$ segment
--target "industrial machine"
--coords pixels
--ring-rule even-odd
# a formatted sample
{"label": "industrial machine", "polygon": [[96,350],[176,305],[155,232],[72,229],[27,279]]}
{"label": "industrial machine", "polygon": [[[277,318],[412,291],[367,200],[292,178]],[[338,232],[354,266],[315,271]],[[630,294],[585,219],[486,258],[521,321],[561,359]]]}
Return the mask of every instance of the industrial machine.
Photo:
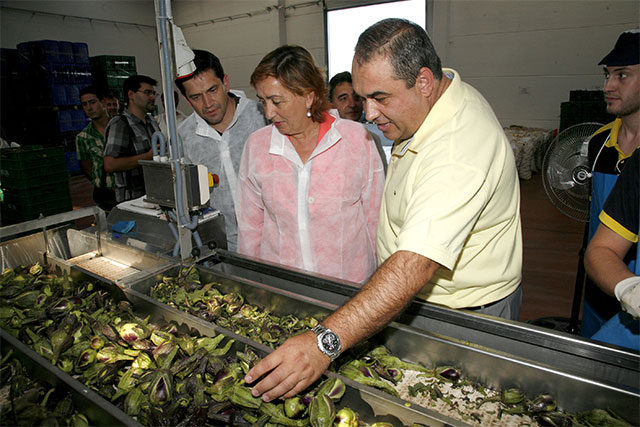
{"label": "industrial machine", "polygon": [[[396,321],[371,338],[372,343],[384,345],[400,358],[427,366],[442,365],[454,366],[485,387],[499,389],[518,387],[530,396],[548,392],[556,397],[559,407],[566,411],[582,411],[594,408],[610,408],[634,425],[640,423],[640,355],[567,334],[517,322],[415,302]],[[98,227],[88,230],[76,230],[69,224],[80,215],[101,215],[98,207],[82,211],[22,224],[0,230],[0,263],[3,268],[40,261],[118,288],[137,312],[186,325],[205,334],[221,333],[254,347],[266,355],[271,349],[222,327],[159,302],[151,296],[150,288],[163,277],[175,275],[182,265],[180,258],[148,252],[114,240]],[[355,284],[278,266],[219,249],[196,266],[203,283],[216,282],[220,292],[240,292],[248,302],[264,307],[276,315],[323,316],[335,309],[357,291]],[[428,425],[467,425],[465,421],[450,418],[428,407],[421,407],[367,386],[345,379],[350,388],[351,403],[367,414],[389,416],[393,425],[419,422]],[[19,233],[39,231],[9,240],[8,232]],[[123,415],[107,406],[113,419]],[[95,404],[101,408],[106,402],[97,398]]]}
{"label": "industrial machine", "polygon": [[[229,329],[162,303],[152,297],[150,290],[162,277],[175,275],[183,266],[194,264],[203,283],[215,282],[221,292],[241,293],[247,302],[265,307],[275,316],[327,316],[359,290],[356,284],[248,258],[226,250],[224,221],[217,211],[207,209],[208,177],[199,166],[186,164],[181,159],[173,106],[168,102],[169,145],[160,142],[156,160],[144,163],[145,181],[164,184],[148,187],[145,200],[118,207],[108,217],[97,207],[69,212],[0,229],[0,265],[3,269],[37,262],[109,287],[121,298],[128,300],[138,315],[170,321],[208,337],[222,334],[235,340],[234,352],[246,344],[265,356],[271,349]],[[517,386],[529,396],[551,392],[562,410],[573,412],[608,407],[634,425],[640,424],[640,355],[566,333],[460,310],[454,310],[414,301],[398,319],[371,338],[372,343],[384,345],[398,358],[427,366],[445,365],[457,367],[470,379],[486,387],[501,390]],[[454,419],[430,407],[421,406],[343,377],[347,390],[345,400],[366,420],[383,420],[395,425],[418,423],[435,426],[476,424],[472,420]],[[136,421],[0,329],[1,352],[13,348],[34,372],[64,384],[89,411],[92,424],[137,425]],[[171,91],[172,66],[188,70],[188,60],[174,66],[170,48],[173,31],[168,0],[156,0],[165,94]],[[76,229],[74,222],[86,216],[93,217],[94,226],[83,230]],[[124,233],[114,232],[113,225],[134,221],[136,227]]]}
{"label": "industrial machine", "polygon": [[[216,183],[217,177],[208,173],[206,166],[187,163],[184,158],[182,145],[177,133],[175,106],[171,101],[165,104],[167,121],[168,139],[159,131],[154,134],[152,140],[153,160],[140,161],[144,177],[146,194],[140,199],[122,203],[111,212],[108,219],[109,229],[115,232],[114,236],[135,246],[158,252],[179,256],[184,260],[191,258],[197,259],[206,255],[216,248],[227,248],[224,219],[220,213],[209,206],[210,191]],[[180,28],[173,24],[169,0],[155,0],[163,93],[173,93],[173,76],[180,78],[191,75],[195,70],[193,62],[194,54],[187,45]]]}

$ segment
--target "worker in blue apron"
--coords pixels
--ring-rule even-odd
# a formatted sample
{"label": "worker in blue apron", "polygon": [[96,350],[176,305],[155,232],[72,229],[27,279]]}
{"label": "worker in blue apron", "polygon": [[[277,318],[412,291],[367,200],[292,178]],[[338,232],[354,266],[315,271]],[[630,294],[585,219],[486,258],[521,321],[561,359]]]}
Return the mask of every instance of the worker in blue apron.
{"label": "worker in blue apron", "polygon": [[[592,170],[590,219],[588,234],[589,241],[593,236],[600,223],[599,215],[609,194],[630,156],[640,145],[635,131],[640,115],[637,107],[640,103],[640,76],[633,76],[634,70],[640,69],[640,32],[632,30],[620,34],[614,48],[599,64],[604,66],[605,82],[603,90],[607,104],[607,112],[617,116],[615,120],[599,129],[590,139],[588,147],[588,155]],[[581,331],[583,336],[590,337],[610,318],[619,311],[619,302],[603,290],[588,278],[586,282]],[[635,264],[634,250],[630,250],[624,260],[632,272]]]}
{"label": "worker in blue apron", "polygon": [[[637,244],[640,227],[640,150],[636,150],[612,190],[599,217],[601,223],[587,249],[585,256],[585,267],[588,273],[601,289],[610,295],[614,294],[622,309],[612,317],[593,335],[592,339],[640,351],[640,259],[640,249]],[[634,259],[631,268],[624,262],[625,256],[630,252]]]}

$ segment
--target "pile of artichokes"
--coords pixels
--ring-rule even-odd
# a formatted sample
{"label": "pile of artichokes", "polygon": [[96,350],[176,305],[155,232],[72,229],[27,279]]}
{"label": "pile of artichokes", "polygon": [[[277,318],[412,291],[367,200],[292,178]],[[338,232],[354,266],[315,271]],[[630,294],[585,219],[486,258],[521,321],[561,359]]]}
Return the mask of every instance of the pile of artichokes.
{"label": "pile of artichokes", "polygon": [[0,327],[18,338],[63,371],[79,380],[144,425],[175,426],[233,425],[243,426],[366,426],[350,408],[336,409],[335,403],[340,400],[345,390],[345,384],[338,378],[328,378],[307,393],[278,403],[267,403],[253,396],[243,381],[245,373],[261,358],[249,347],[232,355],[228,354],[234,342],[221,334],[210,337],[181,332],[174,323],[152,323],[149,319],[138,316],[127,301],[116,301],[104,290],[90,282],[76,283],[66,275],[47,274],[39,264],[33,266],[5,270],[0,278]]}
{"label": "pile of artichokes", "polygon": [[9,350],[0,362],[0,395],[5,396],[6,400],[0,398],[0,426],[31,426],[35,425],[85,427],[89,425],[86,417],[75,408],[70,394],[57,389],[42,381],[32,378],[28,371],[17,358],[13,358],[13,351]]}
{"label": "pile of artichokes", "polygon": [[[180,269],[177,277],[166,276],[152,287],[150,295],[159,301],[209,321],[253,340],[276,348],[292,335],[314,327],[319,321],[313,317],[300,319],[292,315],[279,316],[257,305],[247,301],[238,293],[221,293],[216,282],[202,284],[195,264]],[[331,364],[330,369],[349,379],[377,388],[397,397],[398,393],[394,386],[402,379],[404,370],[420,371],[424,377],[435,378],[439,383],[446,382],[455,387],[471,385],[481,394],[485,394],[483,387],[465,380],[460,369],[449,366],[437,366],[431,369],[421,365],[404,361],[391,354],[384,346],[371,346],[367,341],[347,352]],[[531,416],[542,425],[556,426],[590,426],[595,425],[630,426],[624,420],[610,410],[595,410],[573,415],[559,411],[554,398],[547,394],[540,395],[529,401],[520,390],[510,389],[501,393],[497,399],[484,399],[478,403],[478,410],[487,400],[497,400],[501,405],[501,413]],[[437,386],[419,382],[408,388],[412,396],[428,393],[434,399],[440,399],[455,408],[457,404],[452,397],[443,394]],[[479,421],[471,414],[460,414],[460,418],[467,422]],[[514,396],[519,396],[518,402],[513,401]],[[349,419],[343,410],[344,419]]]}

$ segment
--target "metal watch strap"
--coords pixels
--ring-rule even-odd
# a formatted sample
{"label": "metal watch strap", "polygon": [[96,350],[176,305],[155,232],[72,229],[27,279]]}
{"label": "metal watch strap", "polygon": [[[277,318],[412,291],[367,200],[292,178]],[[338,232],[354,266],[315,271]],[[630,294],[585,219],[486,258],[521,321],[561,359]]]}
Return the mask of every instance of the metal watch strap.
{"label": "metal watch strap", "polygon": [[[311,330],[316,334],[317,338],[317,345],[320,351],[330,357],[331,361],[334,361],[341,353],[341,345],[339,336],[335,332],[328,328],[320,324],[318,324]],[[336,337],[337,341],[337,348],[335,352],[332,352],[326,349],[322,343],[322,337],[327,333],[331,333]]]}

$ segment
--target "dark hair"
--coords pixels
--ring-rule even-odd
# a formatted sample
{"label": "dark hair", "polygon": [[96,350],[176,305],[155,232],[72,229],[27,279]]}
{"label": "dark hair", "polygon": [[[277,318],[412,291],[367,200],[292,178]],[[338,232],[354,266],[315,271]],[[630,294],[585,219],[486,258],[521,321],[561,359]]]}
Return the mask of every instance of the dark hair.
{"label": "dark hair", "polygon": [[94,94],[101,101],[104,97],[103,91],[98,88],[91,85],[83,88],[79,91],[79,97],[80,99],[83,95],[90,94]]}
{"label": "dark hair", "polygon": [[186,96],[186,91],[183,83],[200,74],[209,70],[213,71],[217,78],[222,80],[224,77],[224,71],[220,61],[215,55],[207,51],[201,50],[193,50],[195,56],[193,61],[195,65],[196,69],[193,74],[186,77],[176,79],[175,84],[182,94],[184,96]]}
{"label": "dark hair", "polygon": [[330,80],[329,83],[329,98],[333,103],[333,94],[336,86],[343,83],[347,82],[352,84],[352,77],[350,72],[346,71],[334,75]]}
{"label": "dark hair", "polygon": [[314,92],[316,96],[310,109],[312,120],[318,122],[323,122],[323,112],[328,110],[329,106],[325,81],[322,73],[316,64],[312,56],[304,47],[284,45],[268,53],[260,62],[251,75],[250,83],[255,88],[256,84],[268,77],[272,77],[278,80],[282,86],[297,95],[302,96],[309,92]]}
{"label": "dark hair", "polygon": [[157,86],[157,81],[150,77],[143,75],[132,75],[126,79],[123,85],[123,96],[125,100],[128,100],[128,92],[131,91],[136,92],[140,88],[143,83],[146,83],[152,86]]}
{"label": "dark hair", "polygon": [[108,90],[110,91],[106,91],[104,95],[104,98],[108,98],[110,99],[112,98],[119,99],[119,98],[116,92],[112,90]]}
{"label": "dark hair", "polygon": [[395,18],[389,18],[378,22],[372,25],[361,34],[356,45],[354,58],[359,65],[363,65],[378,55],[389,60],[394,70],[396,79],[405,80],[408,88],[414,87],[420,69],[426,67],[430,69],[437,80],[442,79],[442,69],[441,62],[427,33],[423,28],[408,20]]}

